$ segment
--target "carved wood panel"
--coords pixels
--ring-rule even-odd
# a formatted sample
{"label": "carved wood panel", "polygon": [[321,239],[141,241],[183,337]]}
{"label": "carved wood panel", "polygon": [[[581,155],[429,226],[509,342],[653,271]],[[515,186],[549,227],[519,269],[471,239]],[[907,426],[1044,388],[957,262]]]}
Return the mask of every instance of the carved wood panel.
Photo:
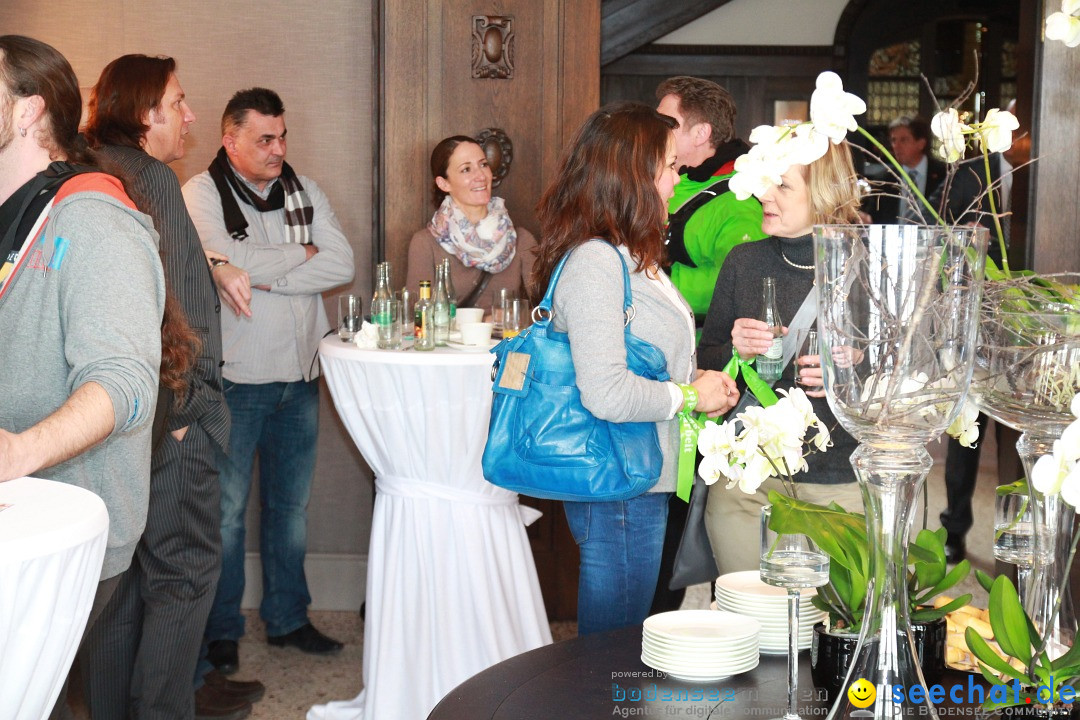
{"label": "carved wood panel", "polygon": [[[511,146],[485,140],[485,147],[513,158],[513,171],[502,178],[496,194],[504,198],[513,223],[538,235],[534,208],[555,167],[564,143],[599,103],[600,0],[380,0],[379,40],[382,92],[378,98],[380,130],[377,140],[380,155],[376,202],[382,221],[375,227],[376,245],[384,248],[383,258],[393,262],[395,278],[405,277],[408,240],[433,214],[429,160],[432,147],[444,137],[497,128],[514,141]],[[576,616],[577,552],[558,503],[542,503],[545,515],[529,531],[547,609],[551,617],[572,618]],[[474,78],[476,17],[488,18],[479,39],[493,41],[483,59],[507,70],[505,79]],[[504,27],[490,23],[491,18],[513,19]],[[502,45],[497,47],[492,29],[499,33]]]}

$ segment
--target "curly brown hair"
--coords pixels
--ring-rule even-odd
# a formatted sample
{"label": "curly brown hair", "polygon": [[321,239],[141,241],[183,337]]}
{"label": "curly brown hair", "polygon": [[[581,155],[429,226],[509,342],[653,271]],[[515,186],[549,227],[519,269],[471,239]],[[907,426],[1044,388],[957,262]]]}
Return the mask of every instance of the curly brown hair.
{"label": "curly brown hair", "polygon": [[625,246],[638,261],[637,272],[661,262],[663,255],[667,210],[657,191],[656,180],[663,165],[671,132],[677,125],[674,120],[641,103],[617,103],[598,110],[585,121],[561,156],[556,176],[546,189],[537,207],[541,236],[529,285],[529,292],[535,303],[542,296],[555,266],[568,251],[593,238],[602,238],[617,246]]}
{"label": "curly brown hair", "polygon": [[160,384],[172,391],[174,399],[174,407],[182,407],[187,397],[189,385],[189,375],[194,368],[197,355],[201,348],[201,342],[190,326],[182,307],[171,290],[167,290],[161,332],[161,343]]}

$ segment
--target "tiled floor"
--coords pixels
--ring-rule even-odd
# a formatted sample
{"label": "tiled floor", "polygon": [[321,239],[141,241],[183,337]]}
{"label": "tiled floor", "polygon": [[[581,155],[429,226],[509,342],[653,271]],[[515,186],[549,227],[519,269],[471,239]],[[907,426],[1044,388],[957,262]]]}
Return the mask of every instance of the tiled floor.
{"label": "tiled floor", "polygon": [[[363,623],[356,613],[312,612],[313,623],[321,630],[347,644],[341,655],[330,658],[311,657],[291,649],[272,648],[267,645],[261,623],[252,611],[249,615],[249,634],[240,642],[241,669],[236,679],[258,678],[267,685],[267,696],[256,705],[253,717],[260,720],[303,718],[309,706],[329,700],[350,698],[361,690],[361,674]],[[974,566],[992,573],[991,541],[994,488],[996,483],[994,442],[991,437],[986,443],[975,502],[975,526],[968,537],[968,552]],[[936,459],[928,481],[929,495],[928,527],[938,528],[937,513],[944,504],[943,473],[943,446],[929,448]],[[690,588],[684,607],[705,608],[711,600],[709,585]],[[576,635],[575,623],[552,623],[552,632],[556,642]],[[964,587],[976,594],[976,604],[985,604],[985,597],[972,578]]]}

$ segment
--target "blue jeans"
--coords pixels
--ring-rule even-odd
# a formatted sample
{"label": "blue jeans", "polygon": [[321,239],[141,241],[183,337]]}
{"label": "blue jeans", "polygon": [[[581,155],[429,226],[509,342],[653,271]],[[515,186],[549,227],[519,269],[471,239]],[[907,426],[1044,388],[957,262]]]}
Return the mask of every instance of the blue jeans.
{"label": "blue jeans", "polygon": [[306,512],[315,465],[319,405],[317,380],[260,384],[241,384],[224,381],[224,391],[232,419],[229,454],[220,458],[222,570],[206,632],[206,640],[239,639],[244,633],[244,619],[240,611],[244,588],[245,518],[255,455],[259,455],[260,521],[260,548],[263,576],[263,594],[260,610],[268,636],[284,635],[308,623],[307,607],[311,602],[303,566],[306,552]]}
{"label": "blue jeans", "polygon": [[667,519],[669,493],[657,492],[644,494],[629,500],[610,502],[564,502],[564,509],[571,532],[580,549],[580,565],[578,607],[578,633],[582,635],[641,624],[649,614],[658,577]]}

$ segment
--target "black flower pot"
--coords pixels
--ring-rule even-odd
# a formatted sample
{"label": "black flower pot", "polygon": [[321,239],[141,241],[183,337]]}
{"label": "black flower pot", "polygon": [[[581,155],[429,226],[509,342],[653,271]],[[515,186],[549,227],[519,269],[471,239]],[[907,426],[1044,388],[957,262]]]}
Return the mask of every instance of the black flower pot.
{"label": "black flower pot", "polygon": [[813,629],[814,633],[811,648],[811,674],[816,687],[824,689],[827,694],[827,701],[831,703],[844,686],[848,668],[855,657],[859,634],[845,633],[830,633],[825,630],[824,623],[817,623]]}
{"label": "black flower pot", "polygon": [[[826,632],[823,622],[815,626],[811,649],[811,673],[815,686],[826,690],[828,702],[833,701],[839,692],[843,691],[848,668],[855,657],[859,634]],[[945,618],[930,622],[913,624],[912,633],[916,650],[927,686],[938,683],[945,669],[945,646],[947,627]]]}
{"label": "black flower pot", "polygon": [[947,622],[943,617],[936,620],[927,622],[913,623],[911,629],[916,652],[927,686],[938,683],[945,670],[945,659],[947,632]]}

